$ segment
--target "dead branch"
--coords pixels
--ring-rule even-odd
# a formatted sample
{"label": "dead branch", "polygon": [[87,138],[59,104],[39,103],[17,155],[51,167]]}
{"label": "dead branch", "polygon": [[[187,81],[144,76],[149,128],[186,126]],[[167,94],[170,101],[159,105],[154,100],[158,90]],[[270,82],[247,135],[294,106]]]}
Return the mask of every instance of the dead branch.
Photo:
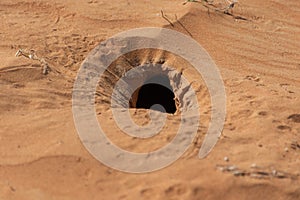
{"label": "dead branch", "polygon": [[175,18],[179,25],[192,37],[193,37],[191,33],[180,21],[181,20],[178,20],[177,16],[175,13]]}
{"label": "dead branch", "polygon": [[44,58],[40,58],[35,54],[35,50],[29,50],[29,51],[25,49],[26,50],[22,49],[19,49],[15,55],[17,57],[23,56],[32,60],[36,60],[40,62],[42,67],[42,72],[44,75],[48,74],[48,73],[50,69],[49,65],[48,64],[45,60]]}
{"label": "dead branch", "polygon": [[161,14],[163,19],[165,19],[173,28],[174,26],[174,25],[164,14],[163,10],[161,10]]}
{"label": "dead branch", "polygon": [[246,18],[241,16],[237,16],[233,14],[233,9],[238,2],[238,0],[224,0],[226,1],[228,5],[227,5],[223,8],[221,8],[215,5],[213,0],[200,0],[202,1],[194,0],[187,0],[182,4],[184,5],[191,2],[192,3],[199,3],[203,6],[208,9],[208,14],[210,14],[210,9],[211,9],[217,12],[221,12],[222,13],[230,16],[234,18],[234,19],[241,20],[249,20]]}

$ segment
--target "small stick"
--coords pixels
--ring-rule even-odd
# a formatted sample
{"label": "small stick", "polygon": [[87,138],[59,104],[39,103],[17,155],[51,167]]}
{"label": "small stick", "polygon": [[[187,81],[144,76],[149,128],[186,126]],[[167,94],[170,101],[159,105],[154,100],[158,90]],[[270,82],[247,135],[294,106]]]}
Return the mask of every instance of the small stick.
{"label": "small stick", "polygon": [[175,13],[175,18],[176,20],[185,31],[192,37],[194,36],[190,33],[190,32],[178,19],[176,14]]}
{"label": "small stick", "polygon": [[204,5],[204,3],[211,5],[213,2],[213,0],[200,0],[202,1],[194,0],[185,0],[187,1],[183,2],[183,5],[187,4],[188,2],[201,3]]}
{"label": "small stick", "polygon": [[15,55],[17,57],[23,56],[32,60],[35,60],[40,61],[40,62],[42,66],[42,71],[43,69],[42,73],[45,75],[47,75],[50,69],[49,65],[48,64],[45,60],[46,59],[40,58],[37,56],[36,55],[34,50],[29,50],[31,51],[20,49],[19,49]]}
{"label": "small stick", "polygon": [[23,56],[30,59],[35,60],[37,60],[41,62],[43,69],[43,74],[46,75],[48,73],[49,67],[45,60],[42,58],[37,57],[34,50],[26,51],[28,50],[19,49],[16,54],[15,56],[17,56],[15,57]]}
{"label": "small stick", "polygon": [[237,5],[238,1],[239,0],[231,0],[233,1],[225,0],[230,4],[226,7],[221,9],[217,9],[216,11],[222,11],[226,14],[230,13],[229,12],[229,11],[233,11],[233,9],[236,3]]}
{"label": "small stick", "polygon": [[199,1],[195,0],[185,0],[187,1],[183,2],[183,5],[185,5],[189,2],[194,2],[199,3]]}
{"label": "small stick", "polygon": [[213,3],[213,0],[200,0],[202,1],[194,0],[188,0],[184,2],[183,5],[187,4],[188,2],[201,3],[203,7],[204,6],[206,8],[207,8],[208,15],[210,16],[210,7],[212,7],[210,6],[215,7]]}
{"label": "small stick", "polygon": [[174,26],[174,25],[164,14],[163,10],[161,10],[162,18],[164,18],[173,28]]}

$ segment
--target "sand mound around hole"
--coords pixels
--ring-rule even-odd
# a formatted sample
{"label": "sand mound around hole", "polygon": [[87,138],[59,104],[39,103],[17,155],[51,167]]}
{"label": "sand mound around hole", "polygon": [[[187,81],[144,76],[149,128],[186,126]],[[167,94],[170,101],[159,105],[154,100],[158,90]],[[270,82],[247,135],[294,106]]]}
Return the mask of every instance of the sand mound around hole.
{"label": "sand mound around hole", "polygon": [[[198,109],[196,104],[191,104],[191,97],[194,93],[190,91],[191,87],[190,83],[175,69],[170,67],[165,64],[144,64],[146,65],[139,66],[131,70],[124,75],[117,83],[114,91],[112,95],[112,107],[128,108],[129,106],[135,108],[137,107],[138,99],[139,92],[142,86],[146,84],[155,84],[160,85],[166,88],[174,93],[174,103],[176,107],[176,112],[181,111],[182,109],[186,110],[191,109]],[[161,98],[165,98],[162,95]]]}

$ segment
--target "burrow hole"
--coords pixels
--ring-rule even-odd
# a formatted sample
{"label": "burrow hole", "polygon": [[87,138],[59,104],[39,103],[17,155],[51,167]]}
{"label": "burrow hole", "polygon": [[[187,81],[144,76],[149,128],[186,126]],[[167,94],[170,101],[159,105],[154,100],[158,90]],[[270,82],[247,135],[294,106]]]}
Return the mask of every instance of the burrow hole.
{"label": "burrow hole", "polygon": [[131,99],[130,106],[131,108],[144,109],[151,109],[160,111],[164,111],[158,108],[160,107],[152,106],[158,104],[165,108],[164,109],[166,113],[174,114],[175,113],[177,109],[175,100],[175,96],[172,87],[171,88],[169,77],[165,75],[156,75],[145,81],[143,85],[134,92]]}

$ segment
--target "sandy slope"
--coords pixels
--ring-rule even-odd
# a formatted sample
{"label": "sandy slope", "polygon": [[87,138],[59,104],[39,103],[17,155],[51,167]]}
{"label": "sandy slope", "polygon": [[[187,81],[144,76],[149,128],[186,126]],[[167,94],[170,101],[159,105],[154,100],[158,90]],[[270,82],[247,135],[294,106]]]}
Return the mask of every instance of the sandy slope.
{"label": "sandy slope", "polygon": [[[23,1],[1,0],[0,5],[0,153],[0,199],[161,199],[300,199],[300,144],[300,98],[300,1],[261,0],[242,0],[234,11],[235,15],[244,17],[249,20],[236,20],[229,16],[211,11],[209,16],[206,9],[197,4],[181,5],[182,1],[153,0],[129,1],[93,1],[81,0]],[[198,95],[204,111],[197,139],[184,156],[171,166],[157,172],[138,175],[122,173],[111,169],[96,161],[85,149],[78,138],[73,121],[71,109],[71,99],[73,83],[81,63],[90,51],[101,41],[121,31],[132,28],[149,26],[170,28],[188,34],[174,19],[174,13],[191,34],[209,53],[219,67],[225,83],[227,98],[227,118],[222,137],[213,151],[205,160],[198,160],[197,155],[209,122],[209,100],[204,86],[200,87]],[[116,135],[117,131],[110,136],[112,140],[124,148],[137,151],[155,149],[169,141],[168,136],[176,130],[176,118],[173,126],[169,126],[164,132],[168,135],[158,137],[146,142],[137,141]],[[269,172],[273,169],[283,172],[287,177],[258,179],[247,176],[238,177],[218,170],[216,165],[234,165],[249,172],[253,163],[261,167],[263,172]],[[13,56],[19,48],[35,49],[38,55],[45,58],[51,67],[57,70],[43,76],[39,63],[25,58],[17,58]],[[141,53],[136,56],[141,60],[147,57],[158,61],[163,55],[155,52],[150,55],[146,53]],[[114,123],[106,118],[110,112],[103,109],[103,115],[99,115],[99,120],[105,119],[107,130]],[[171,26],[158,15],[162,8],[176,26]],[[141,111],[137,113],[138,123],[143,123],[145,112]],[[174,63],[172,56],[164,56],[168,63]],[[223,159],[226,155],[231,160],[227,163]],[[194,74],[186,70],[186,75]]]}

